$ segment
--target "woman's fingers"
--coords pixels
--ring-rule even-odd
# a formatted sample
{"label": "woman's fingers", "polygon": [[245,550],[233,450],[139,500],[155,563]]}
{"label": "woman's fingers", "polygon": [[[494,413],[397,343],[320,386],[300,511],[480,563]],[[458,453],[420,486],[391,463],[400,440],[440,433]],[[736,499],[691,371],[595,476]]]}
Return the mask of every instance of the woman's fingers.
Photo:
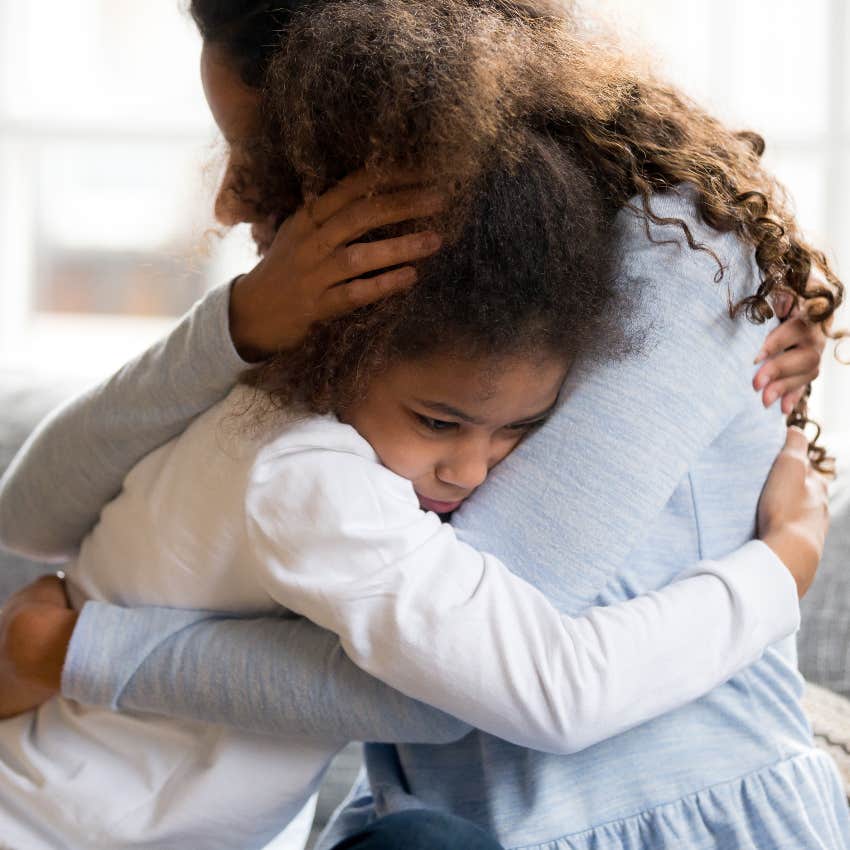
{"label": "woman's fingers", "polygon": [[316,230],[311,241],[313,249],[320,255],[328,256],[342,246],[347,245],[373,230],[389,225],[415,219],[425,218],[436,214],[444,208],[446,201],[445,195],[432,189],[411,189],[388,194],[358,199],[335,214]]}
{"label": "woman's fingers", "polygon": [[368,243],[355,243],[338,249],[316,271],[315,280],[316,286],[321,290],[350,279],[358,278],[371,272],[408,264],[432,255],[439,249],[442,241],[437,233],[429,231]]}
{"label": "woman's fingers", "polygon": [[308,205],[305,209],[305,215],[316,226],[320,226],[355,201],[378,191],[385,192],[411,186],[420,182],[416,174],[408,170],[399,169],[379,178],[371,172],[362,169],[348,176]]}
{"label": "woman's fingers", "polygon": [[407,290],[415,283],[417,275],[415,269],[411,267],[399,268],[373,277],[349,281],[330,288],[319,301],[317,320],[325,320],[337,317],[396,293]]}

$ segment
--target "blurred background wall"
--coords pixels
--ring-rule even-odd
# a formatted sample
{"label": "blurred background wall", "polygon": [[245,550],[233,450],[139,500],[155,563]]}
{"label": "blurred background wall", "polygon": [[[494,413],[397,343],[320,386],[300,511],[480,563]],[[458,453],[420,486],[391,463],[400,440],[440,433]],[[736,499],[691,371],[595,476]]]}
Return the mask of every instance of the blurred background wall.
{"label": "blurred background wall", "polygon": [[[210,200],[223,153],[204,105],[198,77],[199,40],[179,0],[65,0],[61,3],[0,0],[0,368],[98,378],[153,340],[207,288],[250,266],[254,254],[242,227],[222,238],[211,235]],[[850,12],[844,0],[583,0],[585,8],[602,15],[639,48],[652,54],[659,70],[736,127],[756,129],[767,138],[767,160],[788,186],[805,229],[834,257],[840,274],[850,275],[850,65],[844,47],[850,43]],[[828,363],[813,404],[830,433],[850,432],[850,369]]]}

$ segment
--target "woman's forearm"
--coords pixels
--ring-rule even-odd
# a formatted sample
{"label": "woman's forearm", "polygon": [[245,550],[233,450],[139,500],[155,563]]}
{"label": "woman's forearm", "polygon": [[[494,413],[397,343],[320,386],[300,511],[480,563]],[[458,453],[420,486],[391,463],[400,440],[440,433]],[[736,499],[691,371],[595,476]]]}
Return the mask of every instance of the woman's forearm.
{"label": "woman's forearm", "polygon": [[20,451],[0,481],[0,545],[34,558],[62,561],[73,555],[85,534],[93,527],[104,504],[116,495],[128,471],[140,458],[182,431],[193,418],[219,400],[228,391],[246,365],[237,354],[230,339],[228,323],[229,284],[211,291],[166,337],[101,384],[58,409],[44,420]]}
{"label": "woman's forearm", "polygon": [[351,740],[445,744],[464,736],[471,727],[442,712],[399,693],[356,667],[343,652],[336,636],[303,619],[229,619],[196,612],[157,608],[126,609],[102,603],[89,603],[84,607],[68,651],[63,680],[63,694],[80,702],[217,723],[268,734],[304,734],[342,743]]}

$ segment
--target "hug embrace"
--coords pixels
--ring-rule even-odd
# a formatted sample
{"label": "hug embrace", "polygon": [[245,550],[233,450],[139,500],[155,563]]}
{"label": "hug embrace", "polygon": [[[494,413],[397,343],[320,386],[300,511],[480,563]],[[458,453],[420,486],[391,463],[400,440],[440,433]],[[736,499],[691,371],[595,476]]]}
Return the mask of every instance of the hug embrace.
{"label": "hug embrace", "polygon": [[208,294],[163,341],[43,422],[0,481],[0,541],[10,549],[67,563],[65,580],[45,578],[10,600],[0,630],[0,844],[20,850],[263,848],[304,846],[316,790],[334,754],[349,741],[365,741],[366,772],[320,840],[321,848],[516,848],[549,850],[850,848],[850,816],[833,764],[812,744],[794,652],[799,602],[814,577],[827,528],[824,451],[785,421],[805,425],[805,396],[844,290],[821,253],[806,243],[760,159],[764,143],[753,133],[734,133],[589,30],[563,3],[501,0],[319,0],[283,3],[193,1],[189,7],[202,35],[201,82],[230,154],[215,210],[224,225],[250,222],[261,258],[254,269]]}

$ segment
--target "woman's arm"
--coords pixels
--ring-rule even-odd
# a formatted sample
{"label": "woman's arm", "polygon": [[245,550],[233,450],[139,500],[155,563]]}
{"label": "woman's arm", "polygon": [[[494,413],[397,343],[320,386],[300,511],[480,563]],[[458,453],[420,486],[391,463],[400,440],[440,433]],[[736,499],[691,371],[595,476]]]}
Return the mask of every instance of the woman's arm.
{"label": "woman's arm", "polygon": [[365,171],[349,176],[312,203],[310,210],[300,209],[282,224],[267,255],[247,274],[211,292],[193,308],[168,337],[122,368],[116,375],[52,413],[28,440],[0,481],[0,545],[34,558],[61,561],[71,557],[96,521],[103,506],[119,492],[124,477],[139,459],[185,429],[191,420],[224,396],[248,364],[239,352],[254,361],[297,345],[315,322],[339,315],[407,288],[415,282],[415,270],[408,264],[436,252],[441,242],[430,230],[390,240],[357,243],[364,233],[387,224],[432,215],[443,205],[443,198],[433,190],[411,189],[381,193],[410,183],[409,175],[390,176],[379,184]]}
{"label": "woman's arm", "polygon": [[96,522],[103,505],[116,495],[128,470],[142,457],[183,430],[193,418],[220,399],[228,391],[247,364],[237,354],[229,333],[228,309],[231,284],[214,289],[187,314],[170,335],[124,367],[111,378],[56,410],[36,429],[0,480],[0,543],[8,548],[37,559],[62,560],[72,557],[82,539]]}
{"label": "woman's arm", "polygon": [[270,734],[303,734],[343,743],[351,740],[443,744],[454,741],[471,731],[467,724],[405,695],[363,672],[343,653],[338,637],[305,620],[288,618],[230,619],[202,613],[158,608],[126,609],[101,603],[88,603],[80,614],[72,639],[62,681],[62,694],[85,703],[218,723]]}

